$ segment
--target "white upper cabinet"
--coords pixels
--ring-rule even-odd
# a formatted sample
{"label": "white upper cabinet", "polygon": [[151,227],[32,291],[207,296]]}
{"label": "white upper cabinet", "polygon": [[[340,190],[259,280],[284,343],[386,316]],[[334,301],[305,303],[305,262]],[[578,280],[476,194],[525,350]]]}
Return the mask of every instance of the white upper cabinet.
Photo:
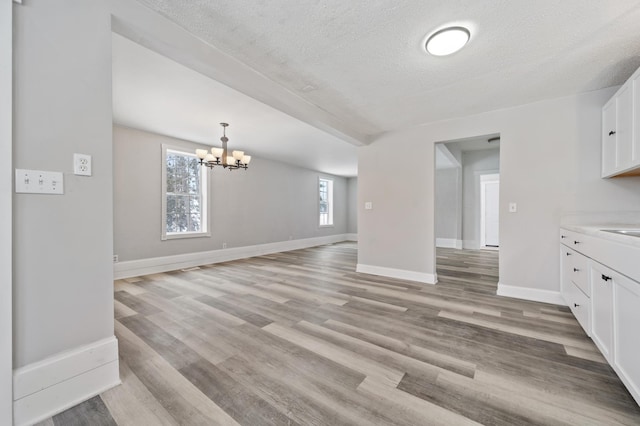
{"label": "white upper cabinet", "polygon": [[625,170],[632,166],[632,152],[633,124],[632,120],[633,114],[633,84],[629,83],[623,86],[616,97],[616,170]]}
{"label": "white upper cabinet", "polygon": [[602,142],[602,177],[608,177],[614,174],[616,170],[616,141],[617,137],[616,132],[616,103],[615,99],[612,99],[604,106],[603,111]]}
{"label": "white upper cabinet", "polygon": [[640,72],[636,71],[630,80],[633,88],[632,95],[632,117],[631,115],[633,133],[632,146],[632,162],[635,164],[640,164]]}
{"label": "white upper cabinet", "polygon": [[612,99],[603,107],[602,118],[602,178],[624,175],[640,175],[640,68],[616,93]]}

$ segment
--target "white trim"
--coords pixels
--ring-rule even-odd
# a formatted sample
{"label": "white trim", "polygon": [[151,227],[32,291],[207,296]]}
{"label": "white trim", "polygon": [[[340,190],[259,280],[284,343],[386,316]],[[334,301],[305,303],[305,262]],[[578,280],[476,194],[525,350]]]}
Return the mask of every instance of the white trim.
{"label": "white trim", "polygon": [[349,241],[358,241],[358,234],[356,233],[349,233],[345,235],[346,240]]}
{"label": "white trim", "polygon": [[[318,217],[318,224],[319,228],[334,227],[334,203],[333,190],[334,182],[333,178],[326,177],[322,176],[318,176],[318,184],[317,188],[318,196],[318,203],[317,207]],[[327,220],[328,224],[321,224],[320,221],[321,214],[320,211],[320,198],[319,193],[320,185],[321,181],[327,181],[327,201],[328,205]]]}
{"label": "white trim", "polygon": [[12,96],[13,64],[12,58],[13,38],[13,3],[9,1],[3,1],[0,10],[0,150],[1,154],[0,159],[0,228],[0,424],[7,425],[12,425],[12,338],[12,285],[13,281],[12,272],[12,199],[13,195],[12,146],[12,118],[13,100]]}
{"label": "white trim", "polygon": [[397,269],[363,264],[357,264],[356,272],[388,277],[393,278],[414,281],[429,284],[437,284],[437,275],[421,272]]}
{"label": "white trim", "polygon": [[174,146],[168,144],[161,144],[161,228],[161,241],[186,238],[211,237],[209,220],[210,202],[211,197],[208,191],[208,181],[209,175],[202,165],[199,170],[200,174],[200,194],[202,203],[201,220],[204,230],[200,232],[166,233],[167,187],[167,180],[166,159],[167,151],[171,151],[178,154],[191,157],[197,159],[196,154],[184,147]]}
{"label": "white trim", "polygon": [[554,291],[514,286],[498,283],[497,295],[501,296],[539,302],[548,303],[559,305],[566,306],[566,303],[561,295],[560,291]]}
{"label": "white trim", "polygon": [[292,240],[248,246],[167,256],[114,263],[114,279],[120,279],[187,268],[204,265],[242,259],[257,256],[335,243],[348,240],[348,234],[339,234],[329,236]]}
{"label": "white trim", "polygon": [[38,362],[14,370],[13,386],[15,390],[13,406],[15,425],[26,425],[35,423],[52,416],[113,387],[120,384],[117,339],[113,336],[93,343],[58,354]]}
{"label": "white trim", "polygon": [[462,240],[446,238],[436,238],[436,247],[445,248],[447,248],[462,249],[463,245],[463,244]]}

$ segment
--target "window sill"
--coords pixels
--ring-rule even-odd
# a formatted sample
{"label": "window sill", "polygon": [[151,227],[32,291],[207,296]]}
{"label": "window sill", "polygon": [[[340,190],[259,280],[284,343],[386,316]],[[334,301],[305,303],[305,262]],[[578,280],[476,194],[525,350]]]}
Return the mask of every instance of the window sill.
{"label": "window sill", "polygon": [[169,240],[180,239],[193,238],[210,237],[212,233],[208,232],[186,232],[184,233],[179,233],[163,234],[161,238],[161,240]]}
{"label": "window sill", "polygon": [[319,225],[319,228],[332,228],[336,226],[332,224],[331,224],[327,225]]}

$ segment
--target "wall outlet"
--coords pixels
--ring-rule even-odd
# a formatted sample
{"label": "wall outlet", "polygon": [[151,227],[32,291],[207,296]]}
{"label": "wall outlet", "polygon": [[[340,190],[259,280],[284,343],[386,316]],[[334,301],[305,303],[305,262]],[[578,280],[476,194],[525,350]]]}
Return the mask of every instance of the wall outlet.
{"label": "wall outlet", "polygon": [[113,262],[115,263],[119,262],[119,258],[117,254],[114,254],[113,257]]}
{"label": "wall outlet", "polygon": [[90,155],[74,153],[74,174],[81,176],[92,176],[92,159]]}
{"label": "wall outlet", "polygon": [[227,248],[227,243],[225,242],[222,243],[222,248],[225,249]]}
{"label": "wall outlet", "polygon": [[517,212],[517,203],[513,202],[510,202],[509,205],[509,212],[513,213]]}
{"label": "wall outlet", "polygon": [[372,202],[368,201],[370,202],[365,202],[365,210],[372,210]]}

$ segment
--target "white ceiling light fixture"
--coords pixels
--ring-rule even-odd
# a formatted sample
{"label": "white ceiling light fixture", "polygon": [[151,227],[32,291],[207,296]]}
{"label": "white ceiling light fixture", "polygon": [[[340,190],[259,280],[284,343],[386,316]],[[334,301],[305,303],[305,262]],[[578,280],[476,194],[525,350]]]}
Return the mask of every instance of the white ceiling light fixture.
{"label": "white ceiling light fixture", "polygon": [[213,147],[210,154],[207,149],[196,149],[196,154],[199,159],[199,164],[211,168],[211,169],[216,166],[221,166],[229,170],[242,169],[247,169],[252,157],[244,154],[244,151],[233,150],[232,155],[228,155],[227,145],[228,139],[226,136],[226,128],[230,125],[227,123],[219,123],[223,127],[222,148]]}
{"label": "white ceiling light fixture", "polygon": [[425,46],[426,51],[432,55],[437,56],[445,56],[450,55],[460,50],[466,45],[470,38],[470,33],[468,29],[460,26],[452,26],[437,31],[428,37]]}

